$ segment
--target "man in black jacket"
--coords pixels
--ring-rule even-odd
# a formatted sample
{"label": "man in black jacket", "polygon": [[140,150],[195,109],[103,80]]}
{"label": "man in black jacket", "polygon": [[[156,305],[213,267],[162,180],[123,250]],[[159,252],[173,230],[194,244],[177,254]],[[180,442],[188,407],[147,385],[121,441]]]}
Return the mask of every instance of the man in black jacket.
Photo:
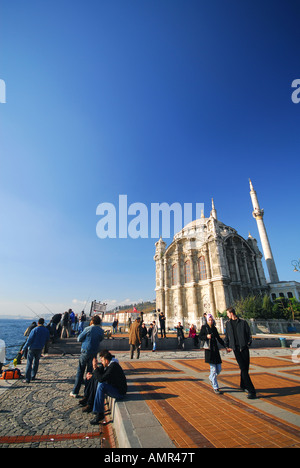
{"label": "man in black jacket", "polygon": [[241,371],[241,375],[240,386],[243,391],[247,391],[248,395],[246,396],[250,399],[256,398],[256,391],[249,375],[250,355],[249,350],[252,340],[250,328],[247,322],[237,317],[234,309],[231,307],[227,309],[227,315],[229,320],[226,324],[226,334],[224,342],[229,351],[233,350],[238,364]]}
{"label": "man in black jacket", "polygon": [[105,350],[100,353],[101,364],[98,368],[98,363],[96,359],[93,360],[93,378],[97,380],[98,384],[94,402],[93,412],[96,416],[91,422],[92,425],[98,425],[104,418],[104,402],[105,394],[113,398],[120,399],[124,397],[127,391],[127,381],[123,370],[119,364],[113,358],[113,357],[109,351]]}

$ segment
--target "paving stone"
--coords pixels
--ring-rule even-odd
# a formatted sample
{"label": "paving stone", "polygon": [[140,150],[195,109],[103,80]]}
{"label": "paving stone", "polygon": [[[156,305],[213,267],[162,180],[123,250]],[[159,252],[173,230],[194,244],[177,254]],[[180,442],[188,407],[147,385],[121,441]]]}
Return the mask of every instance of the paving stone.
{"label": "paving stone", "polygon": [[[114,429],[119,441],[130,446],[145,448],[170,447],[180,448],[215,447],[300,447],[299,399],[300,365],[291,361],[291,350],[276,348],[255,349],[251,350],[251,374],[258,389],[260,398],[252,401],[246,400],[246,394],[239,391],[239,370],[232,355],[222,354],[224,363],[219,382],[225,391],[223,396],[214,395],[208,379],[209,366],[204,363],[204,352],[199,350],[183,351],[171,350],[156,352],[142,351],[140,360],[130,360],[128,351],[114,351],[124,369],[128,379],[129,391],[124,401],[114,402],[116,408],[112,410],[112,416],[119,414],[119,421],[114,420]],[[78,400],[68,397],[73,385],[78,363],[78,355],[64,354],[57,354],[42,358],[40,365],[38,380],[27,385],[20,381],[0,382],[0,448],[66,448],[99,448],[109,439],[108,426],[101,429],[105,433],[100,433],[99,428],[89,424],[92,415],[83,415]],[[73,351],[71,339],[66,349]],[[63,352],[64,342],[58,345]],[[114,442],[111,429],[110,440]]]}

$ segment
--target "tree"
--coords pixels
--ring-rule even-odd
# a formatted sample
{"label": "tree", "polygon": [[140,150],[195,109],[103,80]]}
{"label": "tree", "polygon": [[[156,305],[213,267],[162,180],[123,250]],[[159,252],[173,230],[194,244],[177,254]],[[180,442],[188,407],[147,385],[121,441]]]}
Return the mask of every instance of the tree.
{"label": "tree", "polygon": [[269,295],[265,294],[263,298],[262,305],[262,311],[264,318],[268,319],[272,319],[273,317],[272,313],[273,311],[273,303],[270,298]]}
{"label": "tree", "polygon": [[[266,293],[263,297],[259,295],[258,296],[252,295],[246,297],[235,301],[233,307],[235,308],[237,315],[246,319],[255,319],[268,320],[272,319],[291,320],[300,320],[300,302],[294,298],[288,299],[284,297],[280,297],[272,301]],[[218,313],[218,316],[226,317],[226,311],[222,313]]]}
{"label": "tree", "polygon": [[239,300],[235,302],[234,307],[236,311],[237,315],[238,315],[247,319],[251,319],[262,318],[263,314],[263,305],[262,296],[257,296],[251,295]]}

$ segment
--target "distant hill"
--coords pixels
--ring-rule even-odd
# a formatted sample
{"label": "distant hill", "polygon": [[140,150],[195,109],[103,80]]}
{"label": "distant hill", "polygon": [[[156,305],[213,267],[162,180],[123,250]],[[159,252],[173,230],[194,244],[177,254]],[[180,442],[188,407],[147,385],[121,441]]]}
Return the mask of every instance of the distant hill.
{"label": "distant hill", "polygon": [[[124,306],[118,308],[117,311],[133,311],[134,306],[139,312],[149,313],[156,309],[156,302],[154,301],[147,301],[145,302],[137,303]],[[109,311],[107,312],[113,312],[117,309],[113,309]]]}

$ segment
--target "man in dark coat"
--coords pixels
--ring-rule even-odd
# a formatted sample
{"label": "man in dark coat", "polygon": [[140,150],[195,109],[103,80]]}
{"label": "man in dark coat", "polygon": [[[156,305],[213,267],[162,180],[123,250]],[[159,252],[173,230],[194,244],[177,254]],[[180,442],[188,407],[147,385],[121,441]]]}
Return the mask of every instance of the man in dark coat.
{"label": "man in dark coat", "polygon": [[250,328],[246,321],[237,317],[234,309],[230,307],[227,310],[227,315],[229,320],[226,324],[226,328],[225,345],[230,351],[233,350],[238,364],[241,371],[241,375],[240,386],[243,391],[247,391],[248,395],[246,396],[250,399],[256,398],[256,391],[249,375],[250,356],[249,349],[252,342],[252,338]]}
{"label": "man in dark coat", "polygon": [[178,323],[177,327],[175,327],[177,331],[177,337],[178,345],[178,349],[184,349],[184,341],[185,337],[184,336],[183,325],[182,327],[181,322],[178,322]]}
{"label": "man in dark coat", "polygon": [[160,324],[161,338],[166,338],[166,331],[165,326],[166,318],[163,312],[160,312],[160,309],[157,310],[161,313],[159,313],[159,320]]}
{"label": "man in dark coat", "polygon": [[137,358],[138,360],[140,356],[141,342],[141,319],[139,316],[132,325],[131,325],[129,333],[130,356],[131,360],[133,357],[135,349],[137,350]]}

